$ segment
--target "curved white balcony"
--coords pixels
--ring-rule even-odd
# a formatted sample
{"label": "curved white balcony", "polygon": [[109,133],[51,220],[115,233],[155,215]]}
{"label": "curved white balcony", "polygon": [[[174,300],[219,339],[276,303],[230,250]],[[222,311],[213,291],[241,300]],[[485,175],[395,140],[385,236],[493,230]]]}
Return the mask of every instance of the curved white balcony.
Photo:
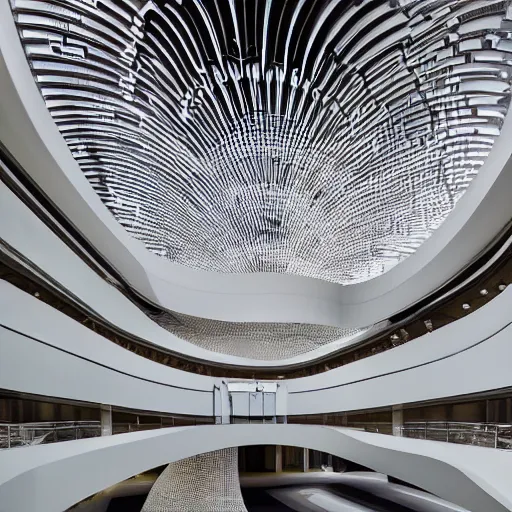
{"label": "curved white balcony", "polygon": [[[4,282],[0,286],[1,322],[4,326],[0,332],[0,388],[96,403],[106,403],[134,409],[212,416],[213,386],[219,384],[219,379],[184,372],[163,366],[138,356],[116,345],[31,296]],[[497,298],[467,317],[394,349],[328,372],[305,378],[279,381],[280,385],[288,389],[286,410],[288,415],[323,413],[367,409],[395,404],[417,402],[511,387],[508,361],[512,355],[512,345],[508,342],[512,330],[508,313],[512,296],[512,289],[508,289]]]}
{"label": "curved white balcony", "polygon": [[[418,486],[446,500],[469,509],[490,512],[504,512],[512,509],[512,497],[508,476],[512,468],[512,459],[509,453],[496,450],[393,437],[328,427],[292,425],[218,425],[199,427],[181,427],[60,443],[0,452],[0,501],[5,512],[17,512],[21,510],[36,510],[40,512],[64,510],[83,499],[131,476],[161,465],[202,453],[236,446],[273,444],[304,447],[333,454]],[[62,485],[63,478],[69,479],[70,475],[76,475],[68,485]]]}

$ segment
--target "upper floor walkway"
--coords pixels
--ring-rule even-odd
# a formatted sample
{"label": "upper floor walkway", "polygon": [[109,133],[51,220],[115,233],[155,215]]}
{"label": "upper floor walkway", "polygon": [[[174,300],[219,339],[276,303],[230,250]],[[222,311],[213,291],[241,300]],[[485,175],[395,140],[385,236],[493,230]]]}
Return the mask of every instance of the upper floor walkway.
{"label": "upper floor walkway", "polygon": [[155,467],[202,453],[232,447],[248,445],[283,445],[303,447],[333,454],[422,488],[444,499],[473,511],[500,512],[512,510],[512,490],[509,476],[512,469],[512,454],[506,451],[402,438],[331,427],[282,424],[236,424],[183,427],[139,432],[30,447],[19,450],[4,450],[0,452],[0,511],[5,512],[18,512],[22,510],[44,512],[62,511],[83,499],[127,478]]}

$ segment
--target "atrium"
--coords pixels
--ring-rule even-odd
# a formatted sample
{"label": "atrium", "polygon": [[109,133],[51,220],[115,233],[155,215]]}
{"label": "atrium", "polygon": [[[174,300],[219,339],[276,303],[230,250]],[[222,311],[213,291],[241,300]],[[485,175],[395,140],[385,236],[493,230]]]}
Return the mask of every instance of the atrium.
{"label": "atrium", "polygon": [[0,0],[0,512],[512,512],[512,325],[512,113],[512,0]]}

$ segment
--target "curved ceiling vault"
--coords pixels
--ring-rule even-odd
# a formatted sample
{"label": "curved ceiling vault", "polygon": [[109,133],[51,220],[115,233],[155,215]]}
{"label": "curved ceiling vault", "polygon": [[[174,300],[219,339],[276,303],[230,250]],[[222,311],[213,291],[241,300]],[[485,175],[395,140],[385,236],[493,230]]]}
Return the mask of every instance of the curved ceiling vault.
{"label": "curved ceiling vault", "polygon": [[152,252],[186,266],[223,272],[289,272],[348,285],[379,276],[414,252],[448,216],[482,165],[500,131],[510,100],[512,55],[511,24],[507,16],[507,2],[495,0],[376,0],[358,1],[186,0],[150,1],[126,0],[12,0],[13,10],[29,63],[51,114],[85,175],[117,220]]}
{"label": "curved ceiling vault", "polygon": [[[286,0],[11,0],[13,14],[27,58],[47,107],[70,150],[90,184],[119,223],[153,253],[175,263],[198,269],[226,273],[276,272],[301,275],[345,285],[364,282],[383,274],[414,252],[447,218],[482,166],[500,132],[509,107],[512,72],[512,13],[505,0]],[[179,337],[216,352],[269,361],[283,359],[363,336],[367,329],[288,323],[228,322],[166,311],[152,319]]]}

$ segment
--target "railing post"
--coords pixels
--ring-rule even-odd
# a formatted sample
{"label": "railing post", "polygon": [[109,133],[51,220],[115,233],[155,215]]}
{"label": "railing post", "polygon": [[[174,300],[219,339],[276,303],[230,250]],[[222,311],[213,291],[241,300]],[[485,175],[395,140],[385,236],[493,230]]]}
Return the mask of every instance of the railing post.
{"label": "railing post", "polygon": [[403,420],[403,405],[393,405],[392,408],[392,435],[397,436],[402,436]]}
{"label": "railing post", "polygon": [[303,456],[302,461],[303,463],[302,472],[308,472],[309,470],[309,449],[307,448],[303,448]]}
{"label": "railing post", "polygon": [[7,427],[7,447],[10,448],[11,448],[11,428],[9,424]]}
{"label": "railing post", "polygon": [[424,439],[427,440],[427,426],[428,422],[425,422],[424,433]]}
{"label": "railing post", "polygon": [[112,410],[110,405],[106,405],[102,404],[100,407],[100,422],[101,436],[111,435],[113,434],[112,415]]}
{"label": "railing post", "polygon": [[277,473],[281,473],[282,471],[282,446],[278,445],[275,450],[275,472]]}
{"label": "railing post", "polygon": [[446,423],[446,442],[449,442],[449,423]]}
{"label": "railing post", "polygon": [[496,425],[495,428],[495,439],[494,448],[497,448],[498,446],[498,425]]}

